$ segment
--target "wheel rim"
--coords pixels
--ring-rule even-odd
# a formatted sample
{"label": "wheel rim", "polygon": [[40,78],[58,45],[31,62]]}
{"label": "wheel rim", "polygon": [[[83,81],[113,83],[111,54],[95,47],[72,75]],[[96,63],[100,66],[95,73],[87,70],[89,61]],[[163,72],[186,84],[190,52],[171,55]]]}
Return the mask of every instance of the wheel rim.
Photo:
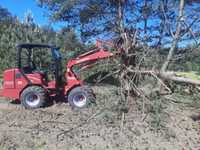
{"label": "wheel rim", "polygon": [[33,107],[38,105],[40,101],[40,99],[38,95],[33,93],[31,93],[27,95],[25,101],[26,99],[26,102],[29,106]]}
{"label": "wheel rim", "polygon": [[78,107],[82,107],[86,105],[87,99],[85,95],[81,93],[78,94],[77,94],[73,97],[73,101],[74,105],[76,105]]}

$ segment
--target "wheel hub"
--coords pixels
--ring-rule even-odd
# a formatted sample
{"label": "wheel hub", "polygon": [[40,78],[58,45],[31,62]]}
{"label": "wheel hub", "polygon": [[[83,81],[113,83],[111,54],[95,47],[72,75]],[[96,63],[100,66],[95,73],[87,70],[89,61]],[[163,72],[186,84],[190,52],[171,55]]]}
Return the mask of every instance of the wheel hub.
{"label": "wheel hub", "polygon": [[26,96],[26,101],[28,105],[33,107],[39,104],[40,101],[39,96],[33,93],[31,93]]}
{"label": "wheel hub", "polygon": [[82,106],[86,105],[87,99],[85,95],[83,94],[78,94],[74,96],[73,99],[73,103],[78,107],[84,107]]}

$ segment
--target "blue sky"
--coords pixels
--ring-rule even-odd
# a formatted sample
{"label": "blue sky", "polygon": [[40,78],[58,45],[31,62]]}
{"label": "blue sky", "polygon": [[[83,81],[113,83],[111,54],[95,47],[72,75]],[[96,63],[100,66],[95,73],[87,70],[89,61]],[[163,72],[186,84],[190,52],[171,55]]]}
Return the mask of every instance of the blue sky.
{"label": "blue sky", "polygon": [[[23,21],[24,17],[24,15],[27,11],[31,11],[33,15],[34,19],[34,20],[37,24],[41,25],[41,26],[50,24],[49,20],[48,22],[47,11],[37,6],[36,0],[0,0],[0,5],[5,8],[6,8],[14,15],[18,16],[21,21]],[[59,29],[64,25],[61,23],[55,23],[51,25],[57,30]]]}

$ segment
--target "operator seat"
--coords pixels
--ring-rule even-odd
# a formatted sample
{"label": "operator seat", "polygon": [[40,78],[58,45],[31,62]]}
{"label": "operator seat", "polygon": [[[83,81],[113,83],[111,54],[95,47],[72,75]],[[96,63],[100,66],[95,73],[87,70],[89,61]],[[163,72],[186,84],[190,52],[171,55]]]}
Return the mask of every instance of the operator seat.
{"label": "operator seat", "polygon": [[48,81],[48,78],[47,71],[38,70],[36,67],[36,66],[33,62],[32,65],[26,65],[22,68],[24,73],[27,74],[32,74],[37,73],[41,75],[45,80],[46,81]]}
{"label": "operator seat", "polygon": [[29,74],[33,73],[33,69],[34,70],[31,66],[28,65],[25,65],[22,69],[25,74]]}

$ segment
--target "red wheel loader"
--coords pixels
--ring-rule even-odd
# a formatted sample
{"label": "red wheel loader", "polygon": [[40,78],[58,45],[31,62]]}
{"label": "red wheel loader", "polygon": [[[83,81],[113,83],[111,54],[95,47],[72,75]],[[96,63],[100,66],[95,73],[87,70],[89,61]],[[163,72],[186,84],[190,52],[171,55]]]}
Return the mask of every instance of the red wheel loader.
{"label": "red wheel loader", "polygon": [[[10,99],[20,101],[23,106],[28,109],[33,109],[45,106],[45,105],[50,98],[54,96],[58,96],[64,98],[64,100],[68,101],[71,106],[79,109],[87,107],[95,98],[92,90],[88,86],[84,86],[83,82],[79,79],[75,73],[74,74],[73,67],[76,65],[82,65],[82,67],[86,67],[91,64],[99,60],[107,58],[114,56],[114,54],[110,52],[103,46],[103,41],[98,40],[96,45],[96,49],[93,50],[81,55],[74,59],[69,60],[66,65],[65,73],[62,73],[61,60],[62,59],[61,54],[58,48],[54,46],[50,45],[38,44],[18,44],[16,47],[16,55],[17,59],[16,68],[8,69],[3,72],[3,86],[0,90],[0,97],[6,97]],[[44,49],[49,51],[51,55],[51,63],[47,65],[50,66],[48,71],[40,70],[38,66],[42,66],[43,64],[36,65],[37,63],[35,62],[39,56],[33,54],[42,49]],[[54,76],[52,80],[48,79],[48,75],[53,72],[53,76]]]}

